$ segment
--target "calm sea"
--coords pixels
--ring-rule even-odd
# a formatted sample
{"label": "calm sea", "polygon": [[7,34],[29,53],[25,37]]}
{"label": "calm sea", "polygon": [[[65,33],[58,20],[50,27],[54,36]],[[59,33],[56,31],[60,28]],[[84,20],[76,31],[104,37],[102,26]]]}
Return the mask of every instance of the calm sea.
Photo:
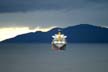
{"label": "calm sea", "polygon": [[108,72],[108,44],[67,44],[66,50],[62,51],[58,51],[54,50],[51,49],[51,45],[49,44],[0,44],[0,72]]}

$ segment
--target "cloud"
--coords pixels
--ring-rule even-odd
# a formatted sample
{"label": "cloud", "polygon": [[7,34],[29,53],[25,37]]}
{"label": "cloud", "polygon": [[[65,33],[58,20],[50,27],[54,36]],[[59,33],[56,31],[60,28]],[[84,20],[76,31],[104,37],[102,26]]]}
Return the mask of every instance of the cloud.
{"label": "cloud", "polygon": [[64,27],[78,24],[83,23],[93,24],[103,26],[108,26],[108,8],[108,1],[106,0],[0,0],[0,28],[3,27],[26,27],[34,28],[38,26],[43,27],[57,26]]}
{"label": "cloud", "polygon": [[108,2],[108,0],[88,0],[88,1],[100,3],[104,3]]}
{"label": "cloud", "polygon": [[[100,2],[107,3],[108,3],[108,1],[106,0],[0,0],[0,11],[1,13],[10,12],[24,12],[38,10],[60,10],[64,9],[68,10],[73,9],[82,8],[88,5],[89,2],[98,3],[102,3]],[[92,7],[92,4],[91,5]]]}
{"label": "cloud", "polygon": [[11,27],[7,28],[1,28],[0,31],[0,41],[10,38],[12,38],[18,35],[27,33],[32,32],[40,31],[45,32],[46,32],[52,29],[52,28],[56,28],[55,27],[51,27],[45,28],[37,27],[33,29],[31,29],[28,27]]}
{"label": "cloud", "polygon": [[53,11],[55,10],[49,11],[38,11],[23,13],[22,12],[18,13],[8,13],[0,14],[0,27],[30,27],[32,29],[38,26],[43,27],[59,26],[62,27],[72,26],[78,24],[92,24],[100,26],[107,26],[108,28],[108,19],[107,21],[108,17],[108,10],[103,10],[93,9],[95,10],[91,9],[87,9],[83,8],[85,9],[80,9],[68,11]]}

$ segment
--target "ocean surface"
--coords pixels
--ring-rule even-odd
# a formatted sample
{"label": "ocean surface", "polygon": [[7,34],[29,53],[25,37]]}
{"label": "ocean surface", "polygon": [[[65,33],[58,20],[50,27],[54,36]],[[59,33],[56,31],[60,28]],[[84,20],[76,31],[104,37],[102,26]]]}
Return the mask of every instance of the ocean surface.
{"label": "ocean surface", "polygon": [[49,44],[0,44],[0,72],[108,72],[108,44],[67,44],[66,50],[62,51],[58,51],[54,50],[51,49],[51,45]]}

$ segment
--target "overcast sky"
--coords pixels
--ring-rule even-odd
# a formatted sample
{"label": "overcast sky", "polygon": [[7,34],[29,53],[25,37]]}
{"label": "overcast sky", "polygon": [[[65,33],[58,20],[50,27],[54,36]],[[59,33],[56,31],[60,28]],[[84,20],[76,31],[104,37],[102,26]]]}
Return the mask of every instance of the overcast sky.
{"label": "overcast sky", "polygon": [[0,27],[28,27],[33,28],[38,26],[42,27],[59,26],[64,27],[79,24],[83,24],[81,23],[88,24],[92,24],[101,26],[105,26],[108,27],[108,0],[0,0]]}

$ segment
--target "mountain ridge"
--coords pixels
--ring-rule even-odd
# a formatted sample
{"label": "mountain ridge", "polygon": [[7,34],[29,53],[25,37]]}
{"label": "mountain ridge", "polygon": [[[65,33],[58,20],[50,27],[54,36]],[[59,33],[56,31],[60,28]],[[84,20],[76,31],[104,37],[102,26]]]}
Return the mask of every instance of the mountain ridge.
{"label": "mountain ridge", "polygon": [[67,42],[72,43],[108,43],[108,29],[103,27],[96,26],[88,24],[78,24],[80,25],[65,27],[67,28],[59,28],[59,27],[51,29],[50,31],[46,32],[36,31],[38,32],[32,32],[20,35],[17,36],[13,38],[7,39],[1,42],[2,43],[51,43],[52,38],[52,34],[53,35],[59,31],[57,30],[61,30],[62,33],[66,35],[67,35]]}

